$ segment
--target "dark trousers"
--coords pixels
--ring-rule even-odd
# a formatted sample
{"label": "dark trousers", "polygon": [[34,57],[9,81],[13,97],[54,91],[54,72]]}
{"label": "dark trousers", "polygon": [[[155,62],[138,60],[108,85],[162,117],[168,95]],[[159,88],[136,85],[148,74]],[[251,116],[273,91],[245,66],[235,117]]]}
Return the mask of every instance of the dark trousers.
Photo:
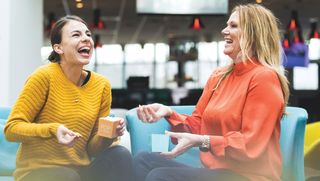
{"label": "dark trousers", "polygon": [[75,169],[70,167],[65,167],[43,168],[32,171],[24,177],[23,176],[22,181],[85,181],[133,181],[133,177],[132,158],[130,152],[124,147],[120,146],[116,146],[105,150],[105,151],[100,154],[93,160],[89,166],[83,167],[79,169]]}
{"label": "dark trousers", "polygon": [[248,181],[250,180],[230,170],[224,169],[217,169],[195,168],[191,167],[187,165],[182,164],[170,159],[167,159],[157,153],[152,153],[142,152],[135,157],[133,162],[134,166],[134,170],[136,178],[135,181]]}

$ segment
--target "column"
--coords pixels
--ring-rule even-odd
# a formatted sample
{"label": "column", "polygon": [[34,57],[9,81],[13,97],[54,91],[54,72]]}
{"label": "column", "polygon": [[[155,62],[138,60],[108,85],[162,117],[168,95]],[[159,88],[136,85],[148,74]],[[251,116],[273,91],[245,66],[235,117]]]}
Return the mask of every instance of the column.
{"label": "column", "polygon": [[0,13],[0,21],[2,25],[0,29],[0,43],[1,57],[0,76],[1,80],[0,97],[0,106],[12,106],[15,102],[28,76],[38,67],[43,64],[41,57],[41,49],[43,42],[43,0],[30,0],[26,1],[16,0],[1,0]]}

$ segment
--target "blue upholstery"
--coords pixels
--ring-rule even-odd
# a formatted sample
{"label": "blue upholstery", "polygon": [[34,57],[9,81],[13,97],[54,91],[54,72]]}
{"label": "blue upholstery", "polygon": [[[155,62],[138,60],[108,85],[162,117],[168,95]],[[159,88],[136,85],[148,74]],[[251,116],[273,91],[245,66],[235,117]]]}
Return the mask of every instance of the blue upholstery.
{"label": "blue upholstery", "polygon": [[305,181],[304,168],[304,142],[305,128],[308,116],[308,115],[305,109],[294,107],[287,107],[286,110],[287,115],[282,118],[281,124],[281,128],[280,143],[282,155],[283,165],[283,170],[282,177],[284,181]]}
{"label": "blue upholstery", "polygon": [[[295,107],[287,107],[286,110],[287,115],[282,118],[281,123],[281,131],[280,142],[283,161],[283,168],[282,179],[285,181],[304,181],[304,157],[303,153],[304,137],[305,126],[307,118],[307,113],[304,109]],[[162,120],[156,123],[150,124],[146,123],[142,123],[137,117],[135,109],[132,109],[127,112],[126,116],[127,122],[127,128],[130,133],[131,143],[131,149],[133,156],[142,151],[151,151],[151,134],[156,134],[158,133],[163,134],[165,130],[169,130],[170,127],[167,121]],[[193,148],[181,156],[175,158],[179,161],[197,167],[201,167],[201,163],[199,160],[199,151],[197,148]],[[187,114],[191,114],[195,106],[172,106],[173,109],[179,113]],[[171,143],[170,148],[174,147]]]}
{"label": "blue upholstery", "polygon": [[[127,128],[130,134],[131,146],[131,151],[133,156],[142,151],[147,151],[151,152],[151,134],[164,134],[164,131],[170,129],[170,126],[167,121],[164,120],[151,124],[144,123],[139,120],[136,114],[136,109],[132,109],[126,113],[127,124]],[[175,159],[183,163],[195,166],[202,166],[198,155],[199,153],[197,148],[193,148],[189,150],[189,151]],[[171,106],[174,110],[180,113],[187,114],[191,114],[195,106]],[[174,146],[170,141],[169,149],[172,149]]]}
{"label": "blue upholstery", "polygon": [[4,126],[5,123],[10,112],[10,108],[8,107],[0,107],[0,156],[0,180],[3,181],[13,181],[13,177],[11,176],[15,168],[15,162],[16,154],[19,144],[14,142],[7,142],[4,136],[3,130]]}

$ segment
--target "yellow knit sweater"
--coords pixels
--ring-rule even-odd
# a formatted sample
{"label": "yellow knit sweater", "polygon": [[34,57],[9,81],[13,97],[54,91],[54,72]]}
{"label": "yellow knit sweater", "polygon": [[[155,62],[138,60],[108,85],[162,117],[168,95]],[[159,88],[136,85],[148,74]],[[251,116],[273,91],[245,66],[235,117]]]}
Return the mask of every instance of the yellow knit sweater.
{"label": "yellow knit sweater", "polygon": [[[50,63],[39,68],[29,77],[16,103],[11,112],[4,130],[7,140],[21,143],[17,153],[17,167],[14,175],[16,180],[19,180],[31,170],[39,168],[52,167],[64,165],[69,166],[81,166],[90,164],[90,154],[95,154],[112,143],[112,140],[104,140],[97,135],[97,118],[108,115],[110,111],[111,101],[111,89],[109,81],[102,76],[92,72],[89,80],[83,87],[78,87],[66,78],[58,63]],[[73,131],[78,132],[83,136],[71,147],[64,146],[58,143],[56,137],[57,128],[62,124]]]}

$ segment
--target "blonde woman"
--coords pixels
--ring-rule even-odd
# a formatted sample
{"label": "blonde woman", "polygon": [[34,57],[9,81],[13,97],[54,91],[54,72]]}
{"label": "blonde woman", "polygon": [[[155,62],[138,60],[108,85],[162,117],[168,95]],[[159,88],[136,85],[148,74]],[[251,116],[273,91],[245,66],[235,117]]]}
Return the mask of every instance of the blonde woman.
{"label": "blonde woman", "polygon": [[[283,114],[289,95],[287,79],[280,71],[280,59],[281,51],[279,30],[277,24],[277,20],[271,11],[260,5],[253,4],[235,6],[225,27],[222,32],[225,42],[224,53],[230,57],[233,61],[231,65],[215,71],[210,77],[197,104],[195,109],[191,116],[181,115],[173,111],[170,107],[158,103],[141,106],[137,109],[138,116],[143,121],[153,123],[164,117],[174,128],[183,124],[188,127],[191,133],[180,133],[168,132],[169,136],[177,139],[178,143],[172,151],[160,154],[152,153],[141,153],[134,158],[136,181],[206,181],[229,180],[242,181],[248,180],[261,181],[281,181],[282,165],[279,140],[280,134],[280,120]],[[170,159],[183,153],[191,147],[200,147],[200,157],[204,168],[193,168],[174,161]]]}

